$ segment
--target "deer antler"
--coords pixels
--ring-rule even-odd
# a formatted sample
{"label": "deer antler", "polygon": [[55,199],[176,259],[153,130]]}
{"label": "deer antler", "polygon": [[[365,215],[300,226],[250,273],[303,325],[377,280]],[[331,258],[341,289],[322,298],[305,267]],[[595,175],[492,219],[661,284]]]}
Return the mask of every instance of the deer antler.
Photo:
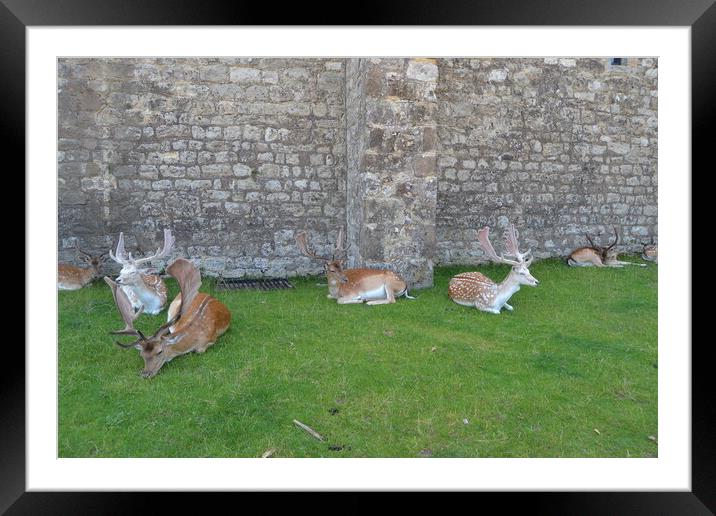
{"label": "deer antler", "polygon": [[105,275],[104,281],[110,286],[116,306],[125,324],[125,328],[121,330],[110,332],[110,334],[114,334],[133,335],[143,337],[141,333],[133,327],[133,322],[143,312],[143,307],[135,313],[125,292],[119,287],[117,283]]}
{"label": "deer antler", "polygon": [[297,245],[301,253],[308,257],[316,259],[325,261],[329,261],[329,259],[325,257],[318,255],[313,251],[310,250],[308,246],[308,239],[307,234],[304,230],[296,236]]}
{"label": "deer antler", "polygon": [[596,245],[587,232],[585,235],[590,245],[593,249],[600,249],[600,246]]}
{"label": "deer antler", "polygon": [[521,263],[525,262],[525,257],[531,253],[531,249],[524,253],[519,253],[519,234],[514,225],[515,224],[510,224],[505,231],[504,235],[506,242],[506,247],[508,255],[516,257],[519,262]]}
{"label": "deer antler", "polygon": [[181,293],[181,307],[179,313],[181,317],[188,311],[194,298],[198,292],[201,282],[201,276],[199,270],[188,260],[181,258],[176,258],[167,268],[167,273],[174,277],[179,284]]}
{"label": "deer antler", "polygon": [[500,255],[498,256],[493,247],[489,239],[489,226],[486,226],[478,231],[477,238],[480,245],[487,256],[492,260],[498,263],[503,263],[511,265],[518,265],[520,262],[504,258],[504,257]]}
{"label": "deer antler", "polygon": [[342,226],[339,230],[336,242],[334,248],[334,252],[333,259],[340,259],[345,258],[346,254],[345,244],[344,239],[344,232]]}
{"label": "deer antler", "polygon": [[119,239],[114,254],[110,248],[109,254],[110,258],[114,261],[124,266],[128,263],[128,259],[124,244],[124,239],[123,232],[120,232]]}
{"label": "deer antler", "polygon": [[[175,242],[175,240],[171,233],[170,229],[164,229],[164,241],[163,248],[158,248],[155,254],[149,256],[134,260],[135,265],[160,259],[166,257],[170,252]],[[130,252],[129,256],[131,261],[132,257]]]}
{"label": "deer antler", "polygon": [[153,337],[161,337],[165,335],[169,331],[170,327],[174,325],[181,317],[181,311],[178,311],[173,318],[162,325],[160,327],[154,334]]}
{"label": "deer antler", "polygon": [[615,238],[615,239],[613,243],[607,247],[606,246],[606,251],[610,250],[618,244],[619,238],[617,230],[615,226],[613,227]]}
{"label": "deer antler", "polygon": [[77,241],[75,241],[75,248],[78,254],[81,254],[87,257],[88,258],[92,258],[92,256],[88,253],[82,250],[79,246],[79,242]]}

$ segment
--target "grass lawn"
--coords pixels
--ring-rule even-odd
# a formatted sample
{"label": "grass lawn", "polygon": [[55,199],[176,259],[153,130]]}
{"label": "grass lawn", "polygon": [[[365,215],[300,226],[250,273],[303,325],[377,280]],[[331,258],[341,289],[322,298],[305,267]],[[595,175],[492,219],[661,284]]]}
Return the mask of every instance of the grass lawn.
{"label": "grass lawn", "polygon": [[[205,279],[202,289],[226,303],[233,315],[231,329],[205,353],[182,356],[165,365],[157,376],[148,380],[138,377],[143,364],[137,350],[117,348],[108,332],[123,327],[108,288],[102,281],[79,291],[59,293],[59,457],[259,457],[270,448],[280,457],[654,457],[658,447],[651,436],[657,436],[657,267],[613,269],[571,268],[559,260],[536,262],[530,270],[541,283],[537,288],[523,287],[510,301],[515,311],[494,315],[457,305],[447,298],[447,281],[456,273],[476,269],[499,281],[509,272],[505,265],[437,268],[434,288],[412,291],[418,300],[399,299],[393,306],[339,305],[328,299],[324,278],[294,279],[295,289],[280,291],[215,291],[212,280]],[[135,326],[149,334],[167,317],[165,312],[157,316],[141,315]],[[327,438],[322,443],[294,425],[294,418],[310,426]],[[170,299],[179,291],[173,279],[169,279]]]}

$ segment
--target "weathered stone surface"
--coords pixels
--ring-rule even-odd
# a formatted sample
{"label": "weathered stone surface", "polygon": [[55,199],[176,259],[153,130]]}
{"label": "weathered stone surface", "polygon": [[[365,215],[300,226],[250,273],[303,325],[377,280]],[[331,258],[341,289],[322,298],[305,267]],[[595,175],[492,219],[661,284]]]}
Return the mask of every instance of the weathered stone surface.
{"label": "weathered stone surface", "polygon": [[207,274],[289,275],[321,272],[321,264],[300,255],[293,241],[297,232],[306,228],[319,253],[328,253],[341,225],[346,228],[350,265],[395,268],[415,286],[431,285],[433,263],[475,263],[484,260],[476,240],[476,229],[486,224],[500,230],[509,220],[517,224],[524,243],[539,257],[564,255],[584,242],[584,232],[609,234],[616,225],[626,249],[637,250],[641,241],[657,235],[657,90],[657,60],[630,58],[624,66],[610,66],[607,59],[578,58],[430,59],[356,59],[168,58],[112,59],[73,58],[59,60],[58,120],[59,259],[74,261],[74,241],[91,250],[109,249],[120,230],[126,232],[128,248],[155,249],[164,227],[172,227],[178,239],[174,256],[185,256],[200,264]]}
{"label": "weathered stone surface", "polygon": [[[435,251],[436,159],[433,142],[436,128],[437,101],[431,95],[438,77],[438,66],[436,60],[398,59],[349,59],[347,65],[346,91],[348,127],[347,149],[348,159],[348,226],[347,239],[350,265],[392,269],[401,274],[413,289],[432,285],[433,256]],[[419,93],[409,87],[412,80],[428,85]]]}
{"label": "weathered stone surface", "polygon": [[[343,61],[334,59],[151,59],[71,59],[59,61],[59,138],[58,147],[60,259],[74,262],[74,238],[91,250],[108,250],[120,230],[125,232],[128,250],[140,243],[145,251],[157,247],[163,227],[171,227],[177,236],[174,256],[184,256],[199,263],[207,274],[239,272],[250,275],[319,273],[323,265],[300,255],[294,243],[284,241],[278,249],[273,234],[292,234],[304,228],[324,235],[345,222],[345,157],[344,76]],[[315,162],[331,169],[327,178],[315,176]],[[314,196],[304,200],[299,193],[308,190],[309,181]],[[305,181],[294,187],[285,177]]]}
{"label": "weathered stone surface", "polygon": [[[437,95],[439,100],[438,131],[441,146],[438,154],[437,263],[478,263],[485,258],[477,243],[475,231],[486,224],[500,230],[509,220],[517,225],[525,247],[532,247],[536,256],[564,256],[576,247],[587,244],[584,233],[611,235],[613,225],[619,230],[624,249],[638,250],[643,236],[656,236],[658,227],[656,178],[657,170],[657,128],[648,121],[657,119],[657,105],[652,93],[657,91],[656,60],[628,59],[628,65],[619,70],[609,68],[607,59],[570,58],[506,59],[440,59]],[[641,194],[623,189],[642,187]],[[642,186],[641,177],[651,179]]]}

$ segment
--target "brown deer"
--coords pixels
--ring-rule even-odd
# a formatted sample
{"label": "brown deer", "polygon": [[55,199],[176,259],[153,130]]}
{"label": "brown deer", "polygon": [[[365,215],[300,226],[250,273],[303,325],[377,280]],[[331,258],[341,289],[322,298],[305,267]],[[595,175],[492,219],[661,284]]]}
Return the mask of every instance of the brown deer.
{"label": "brown deer", "polygon": [[645,265],[631,262],[627,262],[618,260],[618,256],[619,252],[617,246],[619,239],[618,232],[614,226],[614,242],[607,246],[600,246],[594,243],[589,234],[584,233],[590,245],[586,247],[581,247],[573,251],[567,258],[567,264],[574,267],[583,267],[587,266],[620,268],[626,265],[646,266]]}
{"label": "brown deer", "polygon": [[135,311],[124,290],[118,287],[117,283],[105,276],[104,279],[111,288],[116,306],[125,324],[124,329],[109,333],[117,335],[130,335],[138,337],[135,341],[127,344],[115,343],[124,348],[136,347],[144,361],[144,368],[141,373],[142,378],[154,377],[163,365],[177,356],[192,352],[203,353],[229,328],[231,315],[227,307],[218,300],[206,294],[198,292],[201,282],[199,270],[190,262],[182,258],[177,258],[167,268],[167,272],[176,279],[180,287],[180,292],[171,304],[168,315],[168,320],[151,336],[147,337],[133,326],[134,321],[143,309]]}
{"label": "brown deer", "polygon": [[299,249],[305,256],[324,262],[329,291],[328,298],[336,299],[338,304],[364,303],[371,305],[395,303],[396,297],[414,298],[408,295],[408,288],[406,282],[396,273],[390,270],[361,268],[344,269],[343,265],[345,261],[345,249],[343,245],[343,231],[342,228],[339,232],[333,255],[329,258],[318,255],[309,249],[306,231],[301,233],[296,238]]}
{"label": "brown deer", "polygon": [[475,307],[479,310],[495,314],[499,314],[502,308],[512,311],[513,307],[506,302],[518,291],[522,285],[537,286],[540,282],[530,274],[528,267],[532,264],[533,257],[526,258],[531,254],[531,249],[524,253],[519,252],[518,232],[511,223],[505,231],[505,239],[508,256],[514,256],[515,260],[509,259],[497,255],[489,239],[489,229],[488,225],[478,231],[478,242],[485,253],[493,262],[511,265],[512,269],[506,278],[500,284],[496,283],[479,272],[468,272],[455,275],[449,282],[448,296],[455,302],[464,306]]}
{"label": "brown deer", "polygon": [[658,245],[654,242],[654,238],[652,235],[650,242],[646,243],[642,242],[643,247],[641,256],[644,260],[653,262],[658,264]]}
{"label": "brown deer", "polygon": [[167,300],[167,288],[161,277],[148,267],[150,262],[164,258],[170,253],[174,243],[174,238],[169,229],[164,229],[164,247],[159,249],[152,255],[136,259],[125,250],[123,233],[121,231],[115,252],[110,251],[110,257],[116,262],[122,265],[122,269],[116,280],[127,296],[135,310],[142,308],[143,312],[155,315],[162,310]]}
{"label": "brown deer", "polygon": [[108,257],[108,253],[103,253],[99,255],[93,255],[81,250],[77,242],[76,244],[77,258],[90,266],[89,268],[79,267],[66,263],[58,263],[58,289],[63,290],[77,290],[85,286],[101,276],[103,266]]}

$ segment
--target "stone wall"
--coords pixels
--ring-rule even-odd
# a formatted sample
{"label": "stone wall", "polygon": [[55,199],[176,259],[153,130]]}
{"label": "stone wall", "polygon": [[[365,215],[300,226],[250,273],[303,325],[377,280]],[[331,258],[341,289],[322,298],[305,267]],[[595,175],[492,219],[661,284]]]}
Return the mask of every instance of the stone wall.
{"label": "stone wall", "polygon": [[349,254],[351,263],[372,268],[388,268],[398,271],[412,287],[418,288],[432,285],[433,258],[435,249],[436,179],[436,116],[438,105],[435,93],[438,70],[436,59],[399,59],[350,59],[348,65],[348,171],[350,227]]}
{"label": "stone wall", "polygon": [[120,231],[125,231],[128,249],[154,250],[165,226],[174,229],[177,244],[173,255],[192,258],[208,274],[267,276],[297,275],[321,272],[322,264],[300,255],[295,244],[295,233],[306,228],[318,254],[330,255],[340,227],[346,227],[349,266],[389,267],[404,275],[413,287],[431,285],[433,264],[479,263],[483,256],[476,243],[476,231],[486,223],[499,231],[509,219],[519,227],[524,247],[531,247],[537,257],[560,256],[585,243],[583,233],[610,233],[612,224],[620,230],[625,249],[636,250],[639,242],[657,234],[657,60],[631,58],[612,65],[609,59],[419,59],[264,59],[254,58],[120,59],[70,59],[58,61],[59,139],[58,143],[59,259],[73,261],[75,240],[88,251],[108,249]]}
{"label": "stone wall", "polygon": [[[623,65],[611,65],[609,59],[547,59],[440,59],[437,95],[439,99],[438,130],[440,142],[438,165],[438,250],[436,260],[441,263],[474,263],[483,259],[476,240],[477,229],[486,224],[501,229],[508,219],[517,225],[524,246],[532,248],[536,256],[564,256],[577,246],[587,245],[583,232],[602,233],[604,242],[612,235],[611,225],[616,225],[626,249],[640,249],[639,241],[657,234],[657,63],[655,59],[627,59]],[[499,252],[502,240],[494,242]]]}
{"label": "stone wall", "polygon": [[345,73],[343,60],[317,59],[61,59],[59,63],[59,139],[58,146],[60,259],[72,260],[75,238],[88,250],[108,249],[120,231],[125,231],[128,248],[155,249],[164,227],[172,227],[177,241],[174,254],[194,259],[209,274],[266,276],[318,272],[322,265],[299,255],[294,241],[296,231],[306,228],[315,233],[313,240],[320,249],[330,232],[345,222]]}
{"label": "stone wall", "polygon": [[361,235],[361,229],[364,223],[364,183],[360,172],[363,166],[363,157],[367,146],[366,103],[365,91],[367,59],[346,59],[346,107],[347,143],[346,148],[347,164],[347,203],[346,207],[347,219],[352,222],[347,225],[346,232],[347,266],[352,267],[360,266],[363,262],[360,245]]}

